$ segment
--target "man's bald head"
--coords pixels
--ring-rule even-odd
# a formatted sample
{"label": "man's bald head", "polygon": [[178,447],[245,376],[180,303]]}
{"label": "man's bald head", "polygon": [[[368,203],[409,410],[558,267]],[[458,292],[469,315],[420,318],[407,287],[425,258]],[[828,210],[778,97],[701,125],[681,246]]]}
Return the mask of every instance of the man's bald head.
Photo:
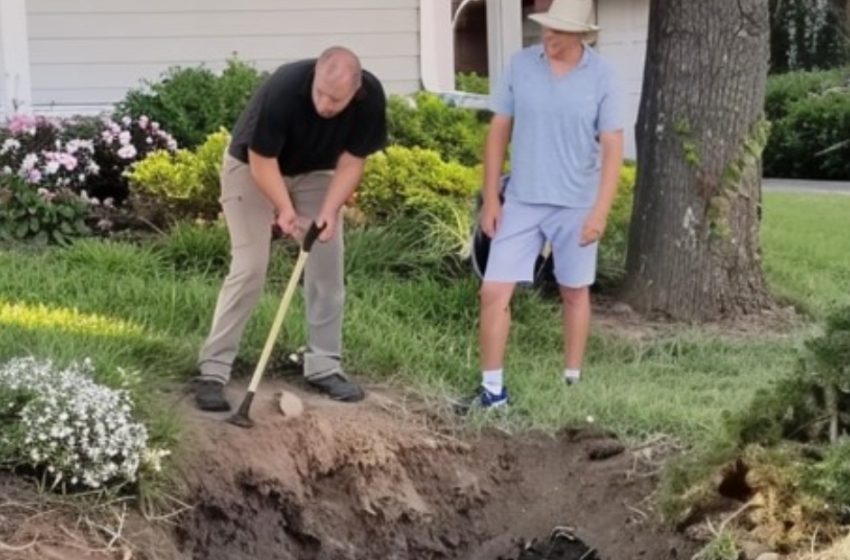
{"label": "man's bald head", "polygon": [[355,90],[359,89],[362,82],[362,68],[358,57],[350,50],[344,47],[335,46],[327,49],[321,54],[317,62],[317,73],[319,73],[330,82],[343,84],[345,82]]}
{"label": "man's bald head", "polygon": [[331,47],[323,52],[317,61],[313,83],[312,92],[313,102],[318,114],[325,118],[331,118],[343,111],[349,104],[361,86],[362,82],[362,70],[358,57],[351,51],[342,47]]}

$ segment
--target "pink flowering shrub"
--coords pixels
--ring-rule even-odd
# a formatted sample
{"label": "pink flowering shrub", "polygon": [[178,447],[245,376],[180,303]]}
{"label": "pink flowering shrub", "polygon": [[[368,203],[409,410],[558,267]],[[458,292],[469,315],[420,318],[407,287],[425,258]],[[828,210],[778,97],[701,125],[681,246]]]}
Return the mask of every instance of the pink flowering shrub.
{"label": "pink flowering shrub", "polygon": [[84,189],[89,178],[99,172],[99,167],[94,160],[95,145],[93,141],[76,138],[66,140],[62,134],[62,125],[61,121],[40,117],[33,117],[26,115],[15,115],[10,120],[5,130],[0,133],[0,175],[10,175],[19,177],[36,188],[44,188],[52,191],[66,189],[79,193]]}
{"label": "pink flowering shrub", "polygon": [[[136,119],[125,117],[118,120],[83,117],[60,119],[19,114],[11,117],[4,126],[0,126],[0,197],[5,205],[0,215],[0,237],[37,240],[65,244],[73,237],[90,231],[84,223],[96,224],[95,229],[108,231],[112,223],[98,215],[127,200],[129,193],[125,170],[154,150],[176,151],[176,141],[156,123],[143,116]],[[108,207],[102,212],[93,207]]]}
{"label": "pink flowering shrub", "polygon": [[103,126],[95,140],[95,160],[100,168],[97,176],[89,178],[86,189],[90,197],[103,201],[109,199],[118,204],[123,203],[129,194],[129,186],[124,174],[134,162],[143,160],[150,152],[158,150],[173,152],[177,149],[177,143],[171,135],[162,129],[160,124],[143,116],[133,120],[129,115],[117,120],[108,119],[104,121]]}
{"label": "pink flowering shrub", "polygon": [[[131,164],[144,158],[150,152],[156,150],[174,151],[178,148],[175,140],[155,122],[150,121],[147,117],[97,120],[84,126],[79,125],[83,118],[53,119],[19,114],[11,117],[5,128],[0,129],[0,175],[14,175],[37,187],[52,190],[67,188],[93,203],[121,204],[128,197],[128,183],[123,174]],[[89,137],[82,138],[73,134],[79,129],[88,129]]]}

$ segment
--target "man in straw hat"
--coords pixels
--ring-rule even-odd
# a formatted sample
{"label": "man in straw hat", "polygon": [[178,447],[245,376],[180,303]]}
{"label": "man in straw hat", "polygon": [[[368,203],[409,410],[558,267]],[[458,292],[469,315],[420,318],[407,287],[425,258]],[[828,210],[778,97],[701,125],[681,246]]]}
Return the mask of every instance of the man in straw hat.
{"label": "man in straw hat", "polygon": [[[480,297],[480,333],[482,382],[475,395],[461,405],[465,411],[470,407],[492,408],[508,404],[508,392],[503,380],[503,360],[510,327],[510,302],[517,282],[531,282],[535,260],[546,242],[551,243],[555,274],[562,296],[565,364],[564,383],[573,384],[579,380],[590,324],[591,313],[589,287],[595,280],[598,241],[605,231],[607,217],[615,196],[623,155],[623,124],[621,92],[611,66],[585,43],[600,30],[594,23],[593,0],[554,0],[547,12],[529,16],[542,26],[542,43],[522,50],[512,57],[492,98],[493,115],[485,152],[485,177],[479,227],[492,239]],[[500,177],[509,140],[512,146],[510,182],[504,193],[504,205],[500,201]]]}

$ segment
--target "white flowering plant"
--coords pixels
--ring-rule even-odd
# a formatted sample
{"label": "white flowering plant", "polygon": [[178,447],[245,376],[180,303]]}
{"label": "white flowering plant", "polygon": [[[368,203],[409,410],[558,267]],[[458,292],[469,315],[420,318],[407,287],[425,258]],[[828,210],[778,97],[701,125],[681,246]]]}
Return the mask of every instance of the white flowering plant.
{"label": "white flowering plant", "polygon": [[143,467],[158,471],[167,451],[149,448],[149,435],[145,425],[133,418],[133,402],[127,389],[113,389],[94,382],[94,365],[88,360],[62,368],[47,360],[24,357],[12,359],[0,367],[0,460],[8,464],[29,466],[40,472],[51,486],[69,490],[89,488],[94,489],[135,481]]}

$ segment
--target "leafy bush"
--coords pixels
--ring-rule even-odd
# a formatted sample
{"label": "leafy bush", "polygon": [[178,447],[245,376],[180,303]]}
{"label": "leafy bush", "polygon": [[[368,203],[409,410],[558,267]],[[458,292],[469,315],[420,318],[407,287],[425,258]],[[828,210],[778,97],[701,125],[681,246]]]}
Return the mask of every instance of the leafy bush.
{"label": "leafy bush", "polygon": [[474,110],[450,106],[434,94],[426,92],[419,92],[412,97],[390,96],[388,103],[388,131],[390,144],[412,148],[416,147],[434,150],[446,161],[457,161],[465,165],[476,165],[481,161],[486,135],[486,123],[480,119]]}
{"label": "leafy bush", "polygon": [[839,71],[795,74],[773,77],[769,82],[766,104],[766,111],[773,124],[769,140],[764,152],[764,163],[765,175],[778,177],[844,180],[850,178],[850,91],[848,71]]}
{"label": "leafy bush", "polygon": [[135,480],[147,450],[148,435],[145,426],[133,420],[131,399],[126,391],[110,389],[94,382],[92,364],[88,361],[62,369],[47,361],[39,361],[29,357],[14,359],[0,367],[0,415],[4,420],[0,434],[0,457],[7,463],[29,465],[43,470],[47,479],[54,486],[99,488],[110,483]]}
{"label": "leafy bush", "polygon": [[845,441],[829,448],[822,460],[809,467],[803,481],[808,491],[821,497],[831,504],[839,504],[847,507],[850,502],[850,443]]}
{"label": "leafy bush", "polygon": [[768,119],[774,122],[785,117],[793,105],[809,97],[821,95],[826,91],[846,85],[849,77],[847,69],[837,69],[827,71],[795,72],[773,75],[768,80],[766,93],[765,110]]}
{"label": "leafy bush", "polygon": [[842,308],[831,313],[827,319],[825,333],[806,342],[805,349],[795,373],[778,381],[774,388],[758,393],[751,407],[738,415],[731,417],[728,426],[733,439],[743,444],[775,445],[782,440],[819,445],[834,443],[842,433],[850,433],[850,397],[845,390],[850,384],[850,308]]}
{"label": "leafy bush", "polygon": [[599,245],[599,252],[598,275],[602,281],[620,281],[625,273],[625,262],[629,229],[633,204],[636,175],[636,167],[632,164],[625,164],[621,170],[617,193],[608,217],[607,229]]}
{"label": "leafy bush", "polygon": [[172,153],[164,151],[155,151],[143,160],[133,165],[127,176],[133,186],[145,194],[171,204],[180,215],[191,215],[205,217],[215,217],[219,210],[219,172],[224,151],[229,142],[229,135],[224,129],[208,136],[205,142],[194,151],[182,149]]}
{"label": "leafy bush", "polygon": [[850,431],[850,337],[850,306],[836,311],[827,318],[824,334],[809,340],[795,372],[777,382],[773,388],[759,392],[748,408],[726,417],[726,439],[708,452],[696,453],[675,465],[665,476],[664,509],[677,521],[696,518],[699,512],[709,511],[717,505],[718,489],[733,488],[739,499],[752,500],[758,507],[747,515],[751,531],[758,539],[779,547],[792,547],[809,538],[814,527],[818,527],[825,539],[832,537],[844,521],[850,499],[850,446],[846,439]]}
{"label": "leafy bush", "polygon": [[134,117],[148,116],[151,120],[158,121],[170,131],[181,146],[188,148],[194,148],[203,142],[207,136],[223,127],[231,129],[248,100],[265,76],[248,64],[234,57],[228,60],[226,69],[219,75],[204,67],[172,67],[164,73],[158,82],[146,82],[144,86],[130,91],[118,106],[118,112],[128,114]]}
{"label": "leafy bush", "polygon": [[429,149],[392,146],[385,151],[370,157],[358,192],[357,204],[372,222],[385,222],[397,219],[402,215],[415,216],[434,216],[446,220],[452,219],[454,209],[460,207],[469,208],[474,195],[479,189],[480,173],[475,169],[466,167],[456,162],[444,162],[438,153]]}
{"label": "leafy bush", "polygon": [[436,252],[448,255],[466,256],[474,218],[472,206],[475,194],[480,188],[480,169],[442,160],[437,152],[427,149],[390,146],[387,150],[368,158],[365,172],[357,196],[357,207],[365,216],[367,222],[373,224],[385,224],[402,220],[411,220],[421,228],[420,236],[429,242]]}
{"label": "leafy bush", "polygon": [[67,188],[62,187],[51,190],[30,184],[16,176],[0,176],[0,239],[11,240],[25,240],[32,239],[41,244],[54,243],[67,246],[74,238],[88,234],[89,230],[84,221],[88,211],[88,204]]}
{"label": "leafy bush", "polygon": [[474,72],[465,73],[459,72],[456,76],[456,89],[465,92],[483,94],[488,94],[490,87],[489,78],[485,76],[481,76]]}

